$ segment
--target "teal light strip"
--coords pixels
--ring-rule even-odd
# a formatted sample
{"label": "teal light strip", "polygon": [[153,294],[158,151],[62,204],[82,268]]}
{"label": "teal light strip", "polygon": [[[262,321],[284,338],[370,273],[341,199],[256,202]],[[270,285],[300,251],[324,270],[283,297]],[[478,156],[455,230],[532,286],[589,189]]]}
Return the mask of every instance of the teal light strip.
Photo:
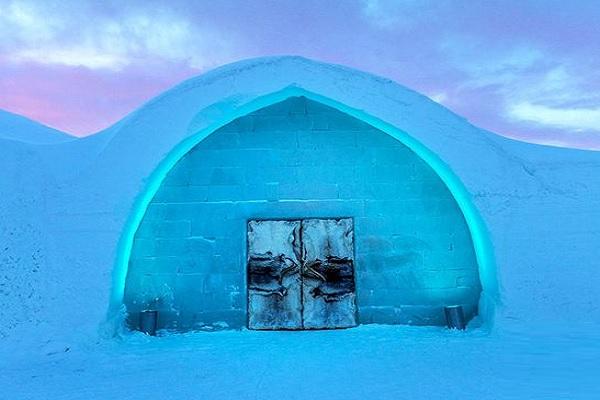
{"label": "teal light strip", "polygon": [[220,128],[238,118],[260,109],[283,101],[291,97],[302,96],[331,107],[365,122],[395,138],[407,146],[426,162],[440,177],[453,195],[464,215],[471,234],[479,267],[479,274],[483,290],[480,311],[486,323],[491,324],[495,306],[499,301],[499,292],[493,247],[485,224],[473,202],[469,192],[447,164],[420,142],[405,132],[390,124],[366,113],[321,95],[316,94],[294,86],[291,86],[280,91],[259,98],[234,110],[231,114],[223,117],[179,143],[160,163],[150,176],[146,187],[136,200],[132,211],[127,221],[118,246],[116,264],[114,270],[108,318],[113,320],[122,309],[125,285],[131,251],[135,234],[151,201],[168,173],[183,156],[209,135]]}

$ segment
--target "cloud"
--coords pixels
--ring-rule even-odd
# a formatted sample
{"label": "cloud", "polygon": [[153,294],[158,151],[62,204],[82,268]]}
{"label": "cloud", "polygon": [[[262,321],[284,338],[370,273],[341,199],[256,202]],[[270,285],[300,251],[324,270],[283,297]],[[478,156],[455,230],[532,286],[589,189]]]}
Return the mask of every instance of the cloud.
{"label": "cloud", "polygon": [[510,117],[518,120],[532,122],[537,124],[576,131],[600,131],[600,107],[596,108],[555,108],[542,105],[538,105],[527,102],[522,102],[509,107],[508,111]]}
{"label": "cloud", "polygon": [[443,92],[439,92],[439,93],[430,94],[429,97],[434,101],[441,104],[446,102],[448,100],[448,96],[447,94]]}
{"label": "cloud", "polygon": [[528,73],[536,70],[545,62],[545,55],[543,51],[533,46],[522,43],[518,44],[491,43],[486,40],[478,39],[463,35],[453,35],[440,41],[440,50],[447,62],[465,75],[463,85],[470,88],[478,88],[495,85],[499,86],[511,83]]}
{"label": "cloud", "polygon": [[514,121],[522,121],[550,127],[559,128],[575,132],[591,131],[600,132],[600,96],[597,91],[592,88],[586,87],[586,83],[582,77],[574,72],[575,67],[558,66],[534,78],[520,82],[516,85],[512,85],[514,93],[506,93],[506,116]]}
{"label": "cloud", "polygon": [[110,12],[94,8],[92,3],[73,3],[69,6],[51,7],[44,3],[24,2],[9,2],[0,13],[0,34],[3,39],[0,45],[0,53],[5,60],[14,63],[30,62],[34,63],[86,67],[92,69],[120,70],[131,64],[142,64],[145,60],[156,59],[186,63],[193,68],[201,69],[221,63],[232,53],[231,38],[226,38],[216,28],[191,22],[183,16],[166,9],[157,9],[153,7],[132,7],[122,10]]}
{"label": "cloud", "polygon": [[489,90],[500,99],[499,109],[503,110],[503,117],[510,121],[532,123],[540,127],[557,128],[575,132],[592,131],[600,131],[600,93],[587,83],[593,80],[594,68],[583,64],[577,65],[567,58],[558,56],[549,51],[523,42],[511,44],[506,43],[486,44],[476,39],[454,37],[444,42],[442,48],[456,68],[464,73],[465,77],[460,87],[467,90]]}
{"label": "cloud", "polygon": [[432,2],[427,0],[405,0],[401,1],[395,0],[363,0],[362,14],[370,23],[379,28],[386,29],[401,29],[403,30],[411,28],[422,21],[431,10],[430,6]]}

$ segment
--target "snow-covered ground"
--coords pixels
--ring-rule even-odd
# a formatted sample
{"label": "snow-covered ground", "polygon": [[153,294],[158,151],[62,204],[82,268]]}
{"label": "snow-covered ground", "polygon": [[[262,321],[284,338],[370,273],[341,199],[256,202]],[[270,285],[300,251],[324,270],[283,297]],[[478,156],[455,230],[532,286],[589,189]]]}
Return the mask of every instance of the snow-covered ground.
{"label": "snow-covered ground", "polygon": [[28,349],[26,354],[3,348],[0,379],[0,399],[314,399],[600,399],[600,348],[597,325],[588,331],[565,331],[561,333],[508,331],[489,333],[477,330],[464,332],[446,330],[442,328],[367,325],[348,330],[283,332],[241,331],[204,332],[162,337],[148,337],[141,334],[130,335],[119,341],[107,341],[71,348],[55,345]]}

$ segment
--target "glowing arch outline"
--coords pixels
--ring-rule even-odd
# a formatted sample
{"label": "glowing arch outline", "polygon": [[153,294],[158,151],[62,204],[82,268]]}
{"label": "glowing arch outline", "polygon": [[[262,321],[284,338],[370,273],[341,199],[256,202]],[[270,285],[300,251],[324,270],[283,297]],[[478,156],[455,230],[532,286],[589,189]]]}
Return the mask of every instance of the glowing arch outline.
{"label": "glowing arch outline", "polygon": [[145,187],[135,200],[133,208],[129,215],[117,247],[116,261],[112,275],[112,283],[108,316],[109,321],[118,319],[123,310],[123,298],[131,251],[135,234],[151,201],[168,173],[183,156],[212,133],[236,119],[263,108],[283,101],[289,98],[302,96],[330,107],[365,122],[398,140],[408,147],[431,167],[442,180],[456,201],[464,216],[472,239],[478,266],[479,277],[482,287],[479,304],[479,314],[486,326],[492,326],[496,307],[500,304],[499,290],[494,252],[487,228],[468,191],[459,178],[444,161],[422,143],[404,131],[385,121],[333,99],[292,85],[281,90],[257,98],[237,108],[232,112],[186,138],[177,144],[161,161],[151,174]]}

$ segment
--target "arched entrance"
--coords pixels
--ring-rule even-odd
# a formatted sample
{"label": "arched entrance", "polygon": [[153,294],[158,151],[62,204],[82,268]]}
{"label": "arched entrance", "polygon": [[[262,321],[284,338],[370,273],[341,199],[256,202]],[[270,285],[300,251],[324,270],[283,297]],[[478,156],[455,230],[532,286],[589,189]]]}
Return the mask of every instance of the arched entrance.
{"label": "arched entrance", "polygon": [[355,260],[356,302],[359,323],[441,324],[443,320],[442,305],[459,303],[465,306],[468,316],[476,314],[481,290],[479,271],[486,250],[481,225],[464,199],[457,198],[458,189],[451,191],[446,177],[412,147],[371,124],[329,105],[314,96],[303,93],[264,107],[235,119],[190,148],[157,182],[131,233],[129,251],[125,254],[127,275],[123,300],[134,322],[139,311],[148,308],[159,309],[162,327],[182,330],[206,327],[239,327],[247,324],[247,221],[255,219],[353,218],[355,229]]}

